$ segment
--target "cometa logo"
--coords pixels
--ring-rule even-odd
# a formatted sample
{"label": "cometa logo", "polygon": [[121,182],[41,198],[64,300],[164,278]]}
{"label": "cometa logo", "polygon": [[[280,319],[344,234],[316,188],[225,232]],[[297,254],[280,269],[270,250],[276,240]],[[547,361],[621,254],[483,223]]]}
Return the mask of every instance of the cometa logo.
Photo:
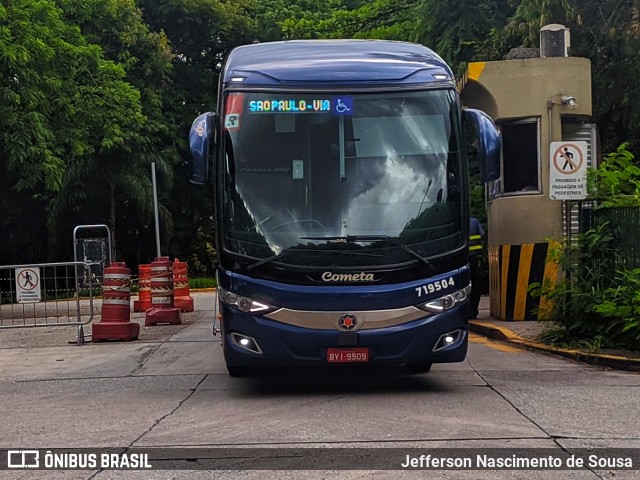
{"label": "cometa logo", "polygon": [[329,272],[324,272],[321,277],[323,281],[328,282],[347,282],[370,281],[375,281],[374,274],[361,272],[360,273],[340,274]]}

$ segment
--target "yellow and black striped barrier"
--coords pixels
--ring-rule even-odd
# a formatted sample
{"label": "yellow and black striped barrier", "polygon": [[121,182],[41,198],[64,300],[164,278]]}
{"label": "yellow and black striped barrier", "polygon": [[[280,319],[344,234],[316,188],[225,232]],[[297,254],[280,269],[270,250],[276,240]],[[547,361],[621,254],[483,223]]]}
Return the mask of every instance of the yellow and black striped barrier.
{"label": "yellow and black striped barrier", "polygon": [[501,320],[516,321],[543,319],[551,306],[548,300],[543,297],[532,297],[528,291],[530,285],[537,282],[542,283],[548,280],[555,284],[558,277],[558,264],[548,259],[548,253],[553,244],[547,243],[532,243],[528,244],[490,246],[488,250],[489,258],[490,298],[490,312],[492,316]]}

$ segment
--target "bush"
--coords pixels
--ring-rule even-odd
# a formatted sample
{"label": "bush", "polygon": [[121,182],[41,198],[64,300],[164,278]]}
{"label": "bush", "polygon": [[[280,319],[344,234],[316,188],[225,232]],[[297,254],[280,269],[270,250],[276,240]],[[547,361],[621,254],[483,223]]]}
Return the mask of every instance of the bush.
{"label": "bush", "polygon": [[640,269],[619,271],[615,280],[616,286],[606,290],[605,297],[601,303],[595,306],[595,311],[608,319],[607,332],[615,343],[633,349],[640,347]]}
{"label": "bush", "polygon": [[533,284],[530,289],[531,296],[544,296],[553,303],[548,318],[552,323],[540,340],[557,345],[581,348],[596,352],[601,347],[620,347],[636,349],[640,346],[640,269],[620,271],[616,274],[613,269],[619,255],[614,237],[607,228],[609,224],[605,223],[580,235],[578,245],[571,245],[566,242],[551,250],[551,261],[557,262],[565,274],[563,279],[554,285],[548,282],[544,284]]}
{"label": "bush", "polygon": [[194,278],[189,278],[189,285],[190,289],[209,288],[216,288],[216,279],[209,277],[198,277]]}
{"label": "bush", "polygon": [[640,168],[634,162],[634,154],[628,150],[628,144],[624,143],[618,147],[615,151],[604,156],[603,160],[597,169],[588,169],[588,189],[590,199],[597,200],[598,208],[629,206],[640,206]]}

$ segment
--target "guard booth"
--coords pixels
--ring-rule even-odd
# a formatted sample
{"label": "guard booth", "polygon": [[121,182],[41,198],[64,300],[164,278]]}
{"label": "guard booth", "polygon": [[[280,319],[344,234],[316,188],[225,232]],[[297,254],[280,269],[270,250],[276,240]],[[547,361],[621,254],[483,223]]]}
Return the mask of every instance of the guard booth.
{"label": "guard booth", "polygon": [[77,274],[76,279],[80,287],[84,288],[90,285],[101,285],[103,281],[105,267],[111,264],[113,257],[111,243],[111,232],[107,225],[80,225],[75,227],[73,232],[74,252],[74,261],[87,263],[90,269],[81,274]]}
{"label": "guard booth", "polygon": [[490,312],[493,317],[504,320],[537,320],[531,309],[539,306],[542,314],[547,306],[530,297],[527,290],[530,284],[545,279],[555,280],[558,273],[555,265],[546,260],[550,244],[578,231],[577,208],[572,208],[586,187],[585,171],[587,166],[595,166],[596,150],[596,127],[590,121],[592,113],[591,70],[590,59],[569,56],[569,31],[564,26],[553,24],[541,29],[541,49],[513,49],[505,60],[470,63],[465,76],[459,84],[463,105],[486,111],[496,123],[502,135],[501,179],[485,184],[488,219],[489,272],[490,286]]}

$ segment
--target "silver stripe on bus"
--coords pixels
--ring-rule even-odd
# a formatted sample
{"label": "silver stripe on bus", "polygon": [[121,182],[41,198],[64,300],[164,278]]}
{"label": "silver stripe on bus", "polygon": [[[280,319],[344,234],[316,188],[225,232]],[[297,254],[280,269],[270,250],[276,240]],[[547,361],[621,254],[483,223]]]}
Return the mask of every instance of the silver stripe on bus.
{"label": "silver stripe on bus", "polygon": [[305,311],[282,308],[264,316],[268,318],[289,325],[313,329],[325,329],[327,330],[338,329],[337,324],[338,320],[342,315],[349,314],[355,315],[358,323],[356,328],[352,331],[373,329],[389,327],[399,325],[422,318],[430,316],[430,314],[413,306],[388,310],[370,311]]}

